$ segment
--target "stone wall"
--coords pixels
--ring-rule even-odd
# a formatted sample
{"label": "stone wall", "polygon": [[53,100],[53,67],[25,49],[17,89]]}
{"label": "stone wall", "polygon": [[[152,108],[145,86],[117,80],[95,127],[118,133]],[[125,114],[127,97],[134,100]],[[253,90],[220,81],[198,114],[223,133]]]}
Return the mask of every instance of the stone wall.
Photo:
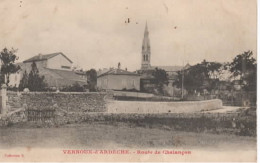
{"label": "stone wall", "polygon": [[130,97],[143,98],[149,98],[154,97],[154,95],[150,93],[133,92],[121,91],[113,91],[114,96],[126,97]]}
{"label": "stone wall", "polygon": [[50,92],[38,92],[22,93],[8,92],[8,101],[7,106],[9,107],[9,111],[13,111],[17,109],[25,106],[30,109],[51,109],[54,107],[69,112],[97,112],[120,113],[187,113],[218,109],[222,107],[222,101],[217,99],[204,101],[166,102],[144,101],[120,101],[112,100],[109,94],[104,92],[100,93],[95,93],[87,92],[89,93],[63,92],[58,93]]}
{"label": "stone wall", "polygon": [[49,109],[54,107],[70,112],[102,112],[106,111],[106,103],[104,98],[108,94],[104,93],[93,93],[89,92],[83,93],[69,92],[61,92],[57,93],[51,92],[36,92],[22,93],[8,92],[8,99],[7,106],[8,104],[10,110],[14,109],[15,108],[20,108],[25,106],[30,109]]}
{"label": "stone wall", "polygon": [[174,102],[155,102],[149,101],[151,102],[137,101],[110,101],[108,104],[108,112],[111,113],[185,113],[198,112],[208,110],[212,110],[222,108],[222,101],[218,99],[213,99],[215,100],[199,101],[194,101]]}

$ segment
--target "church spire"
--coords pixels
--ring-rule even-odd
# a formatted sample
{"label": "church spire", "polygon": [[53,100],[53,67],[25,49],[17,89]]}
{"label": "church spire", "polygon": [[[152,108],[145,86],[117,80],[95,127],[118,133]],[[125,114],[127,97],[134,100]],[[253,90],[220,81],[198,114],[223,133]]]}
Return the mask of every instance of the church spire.
{"label": "church spire", "polygon": [[151,67],[150,64],[150,56],[151,58],[150,49],[150,45],[149,34],[147,22],[146,23],[145,28],[143,41],[142,48],[142,62],[141,69],[147,69]]}
{"label": "church spire", "polygon": [[143,45],[142,46],[143,50],[147,50],[150,51],[150,45],[149,34],[147,22],[146,20],[145,33],[144,31]]}
{"label": "church spire", "polygon": [[148,27],[147,22],[146,20],[145,32],[148,32]]}

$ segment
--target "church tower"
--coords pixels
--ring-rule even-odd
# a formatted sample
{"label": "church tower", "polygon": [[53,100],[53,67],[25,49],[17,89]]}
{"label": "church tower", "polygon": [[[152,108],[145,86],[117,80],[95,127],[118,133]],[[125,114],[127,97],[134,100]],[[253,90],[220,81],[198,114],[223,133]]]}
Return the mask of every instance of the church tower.
{"label": "church tower", "polygon": [[150,61],[151,57],[150,46],[149,34],[148,30],[147,21],[146,23],[144,35],[142,47],[142,52],[141,67],[142,70],[149,69],[151,66]]}

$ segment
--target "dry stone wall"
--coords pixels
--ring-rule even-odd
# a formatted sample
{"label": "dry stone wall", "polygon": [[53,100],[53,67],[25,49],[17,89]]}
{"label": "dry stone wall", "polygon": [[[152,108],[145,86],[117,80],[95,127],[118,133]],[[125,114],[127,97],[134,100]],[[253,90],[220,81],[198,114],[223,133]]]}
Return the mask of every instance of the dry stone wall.
{"label": "dry stone wall", "polygon": [[104,92],[96,93],[87,92],[82,93],[70,92],[61,92],[57,93],[51,92],[34,92],[24,93],[8,92],[8,101],[7,105],[11,111],[20,108],[25,107],[31,109],[49,109],[58,108],[67,112],[97,112],[120,113],[140,113],[144,114],[149,113],[186,113],[199,112],[201,111],[218,109],[222,107],[222,101],[217,99],[204,101],[166,102],[140,101],[121,101],[113,100],[113,94]]}
{"label": "dry stone wall", "polygon": [[95,93],[87,92],[89,93],[63,92],[56,93],[50,92],[38,92],[20,93],[8,92],[8,100],[7,104],[11,110],[13,108],[25,107],[31,109],[50,109],[57,108],[68,111],[69,112],[105,112],[106,110],[106,103],[104,98],[106,95],[106,93]]}

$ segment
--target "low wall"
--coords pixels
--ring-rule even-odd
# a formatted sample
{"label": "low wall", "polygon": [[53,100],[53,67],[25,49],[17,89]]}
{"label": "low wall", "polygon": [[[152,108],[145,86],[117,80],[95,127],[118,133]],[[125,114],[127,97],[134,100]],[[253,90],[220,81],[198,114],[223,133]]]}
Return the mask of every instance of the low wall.
{"label": "low wall", "polygon": [[170,102],[138,101],[118,101],[109,99],[109,93],[98,93],[86,92],[82,93],[70,92],[61,92],[57,93],[51,92],[36,92],[22,93],[8,92],[8,102],[9,110],[12,111],[17,110],[15,108],[19,108],[26,107],[30,109],[49,109],[58,108],[65,111],[70,112],[97,112],[120,113],[187,113],[218,109],[222,107],[222,101],[217,99],[204,101],[176,102]]}
{"label": "low wall", "polygon": [[154,95],[149,93],[145,93],[135,92],[119,91],[113,91],[114,96],[118,96],[131,97],[147,98],[149,98],[154,97]]}
{"label": "low wall", "polygon": [[7,105],[11,108],[9,109],[24,107],[25,104],[27,108],[34,109],[48,109],[56,107],[60,109],[65,110],[69,112],[102,112],[106,111],[106,105],[105,98],[107,94],[105,93],[98,93],[86,92],[82,93],[74,92],[61,92],[57,93],[53,92],[36,92],[22,93],[8,92],[7,95],[8,96],[8,100]]}
{"label": "low wall", "polygon": [[107,109],[109,113],[184,113],[197,112],[207,110],[212,110],[222,108],[222,101],[218,99],[213,99],[215,100],[200,101],[196,101],[186,102],[188,101],[182,102],[154,102],[128,101],[110,101],[107,105]]}

